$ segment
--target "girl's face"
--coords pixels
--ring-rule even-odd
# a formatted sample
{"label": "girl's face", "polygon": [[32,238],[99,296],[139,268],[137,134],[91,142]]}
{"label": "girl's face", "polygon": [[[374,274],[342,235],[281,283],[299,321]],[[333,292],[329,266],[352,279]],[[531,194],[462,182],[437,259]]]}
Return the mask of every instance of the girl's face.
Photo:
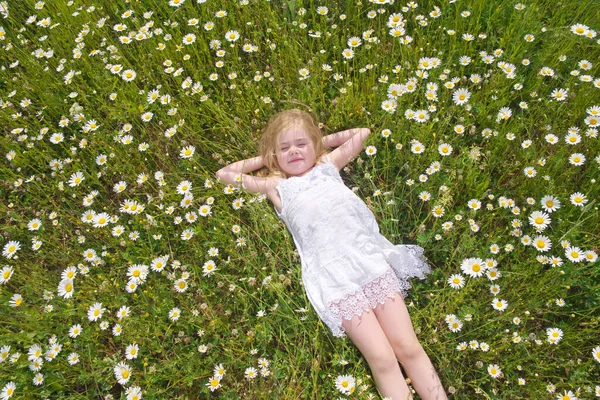
{"label": "girl's face", "polygon": [[284,131],[279,135],[278,144],[276,151],[277,161],[281,169],[289,176],[302,176],[314,166],[316,158],[314,145],[309,136],[302,126],[297,125],[291,127]]}

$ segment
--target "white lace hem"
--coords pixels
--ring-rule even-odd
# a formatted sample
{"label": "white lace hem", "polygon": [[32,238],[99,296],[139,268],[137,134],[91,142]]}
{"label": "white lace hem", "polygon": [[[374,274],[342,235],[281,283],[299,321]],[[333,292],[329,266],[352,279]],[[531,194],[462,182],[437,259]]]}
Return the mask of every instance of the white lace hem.
{"label": "white lace hem", "polygon": [[387,271],[387,272],[371,281],[358,290],[345,296],[338,300],[328,304],[329,311],[334,319],[338,323],[328,324],[334,336],[341,337],[346,336],[341,325],[342,319],[346,320],[350,320],[355,316],[361,316],[363,312],[367,312],[373,309],[379,304],[384,304],[388,298],[394,298],[396,293],[400,293],[403,298],[411,287],[410,282],[399,280],[391,267]]}

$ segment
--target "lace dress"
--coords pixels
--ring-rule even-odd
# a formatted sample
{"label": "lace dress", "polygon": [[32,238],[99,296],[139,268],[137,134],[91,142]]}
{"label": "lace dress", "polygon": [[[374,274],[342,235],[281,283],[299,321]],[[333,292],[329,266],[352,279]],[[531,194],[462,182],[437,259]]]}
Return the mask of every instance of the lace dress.
{"label": "lace dress", "polygon": [[334,164],[325,156],[325,162],[316,165],[303,176],[291,177],[278,183],[276,188],[281,198],[281,213],[274,209],[288,227],[301,258],[302,279],[308,299],[320,318],[336,337],[345,336],[341,319],[350,319],[374,308],[399,292],[404,297],[410,286],[407,278],[416,277],[423,279],[430,270],[422,248],[416,245],[394,245],[379,233],[379,228],[374,216],[363,201],[344,184]]}

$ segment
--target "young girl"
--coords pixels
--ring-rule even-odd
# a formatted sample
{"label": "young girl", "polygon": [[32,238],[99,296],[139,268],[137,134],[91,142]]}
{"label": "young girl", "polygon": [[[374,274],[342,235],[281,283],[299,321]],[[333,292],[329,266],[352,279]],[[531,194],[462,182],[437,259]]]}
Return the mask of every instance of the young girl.
{"label": "young girl", "polygon": [[[293,108],[282,112],[273,117],[263,132],[260,144],[260,156],[230,164],[216,172],[218,180],[257,193],[263,193],[271,200],[277,214],[285,223],[293,237],[301,259],[303,283],[309,300],[318,315],[335,336],[349,336],[368,362],[378,389],[383,396],[397,400],[413,398],[399,366],[399,360],[421,399],[446,399],[444,389],[432,364],[417,339],[403,298],[409,286],[408,277],[424,278],[429,269],[421,247],[414,245],[394,245],[381,235],[375,217],[362,200],[343,183],[338,171],[361,152],[371,130],[364,128],[352,129],[323,137],[313,115]],[[266,166],[271,173],[266,177],[258,177],[246,174]],[[338,147],[329,153],[325,152],[326,147]]]}

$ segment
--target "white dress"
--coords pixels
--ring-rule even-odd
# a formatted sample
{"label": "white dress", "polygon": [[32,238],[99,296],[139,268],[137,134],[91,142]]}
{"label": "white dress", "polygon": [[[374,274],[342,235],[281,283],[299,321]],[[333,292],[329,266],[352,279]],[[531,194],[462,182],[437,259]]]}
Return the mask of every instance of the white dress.
{"label": "white dress", "polygon": [[374,216],[363,201],[345,185],[334,164],[325,156],[325,162],[316,165],[303,176],[290,177],[279,182],[276,188],[281,198],[281,213],[275,210],[292,235],[301,259],[302,279],[308,299],[320,318],[335,336],[345,336],[342,319],[351,319],[382,304],[398,292],[404,297],[410,286],[407,278],[416,277],[423,279],[430,270],[422,248],[416,245],[394,245],[379,233],[379,228]]}

